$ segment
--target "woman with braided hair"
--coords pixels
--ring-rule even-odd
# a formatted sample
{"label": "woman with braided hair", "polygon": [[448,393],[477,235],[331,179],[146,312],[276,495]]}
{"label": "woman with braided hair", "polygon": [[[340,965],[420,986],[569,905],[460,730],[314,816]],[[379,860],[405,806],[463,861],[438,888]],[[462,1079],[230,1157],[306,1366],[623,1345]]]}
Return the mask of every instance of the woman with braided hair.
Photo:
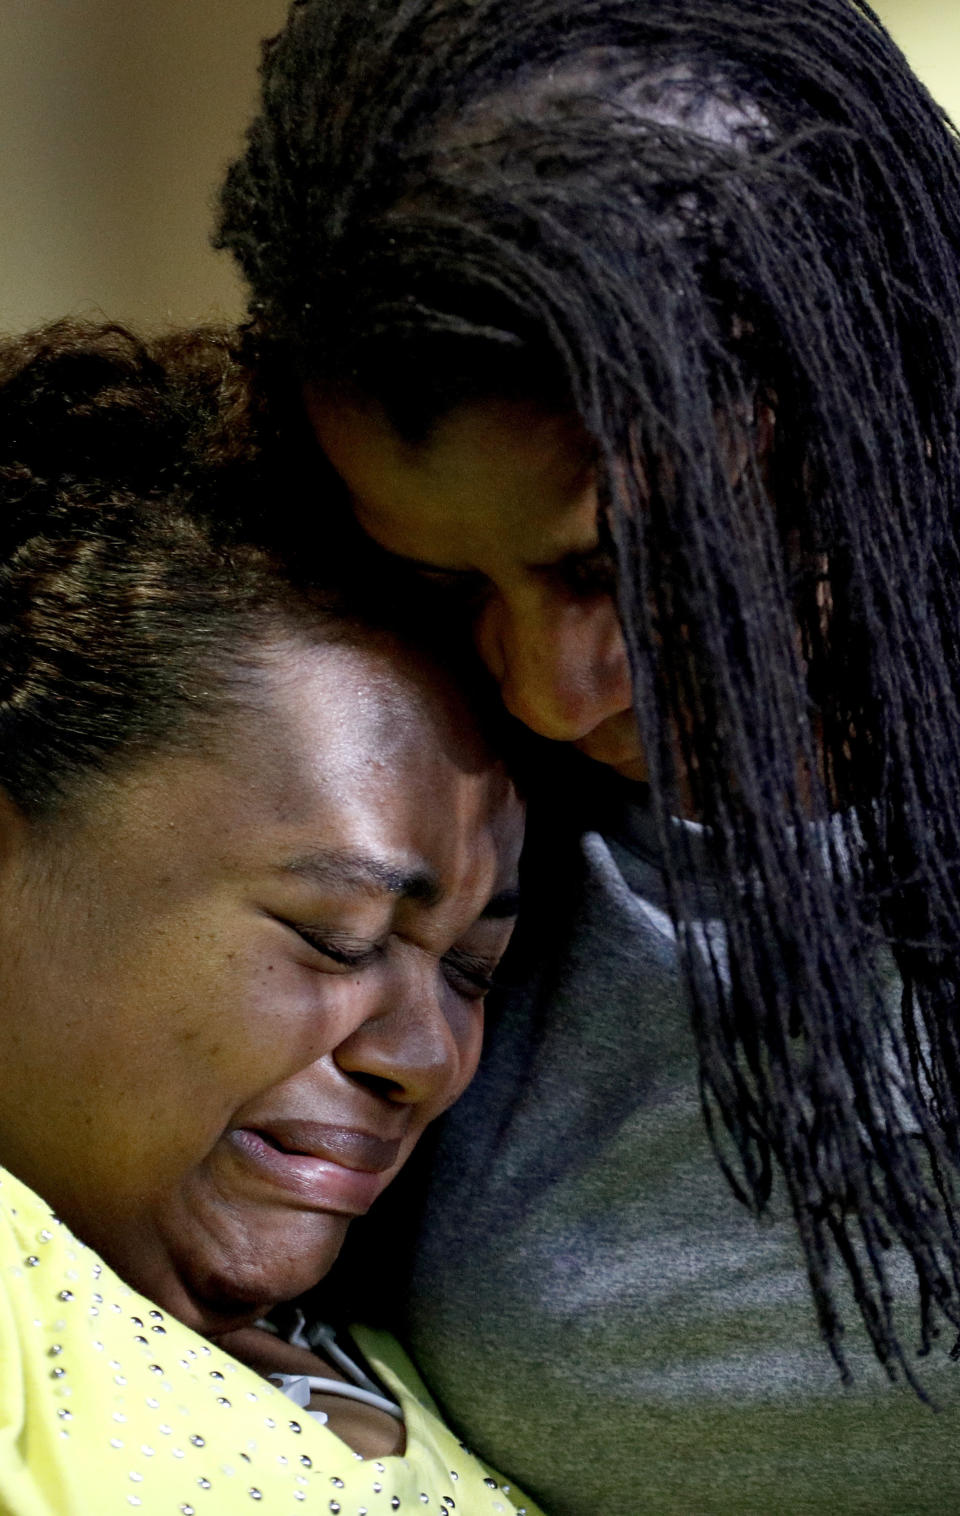
{"label": "woman with braided hair", "polygon": [[251,285],[254,338],[301,390],[319,443],[347,486],[358,523],[456,618],[467,614],[508,709],[544,738],[543,789],[528,869],[548,907],[527,921],[479,1082],[445,1127],[414,1253],[405,1333],[453,1423],[562,1516],[598,1511],[943,1510],[960,1492],[952,1347],[960,1330],[960,643],[960,429],[960,152],[954,133],[865,3],[833,0],[300,0],[264,54],[262,106],[224,188],[220,234]]}

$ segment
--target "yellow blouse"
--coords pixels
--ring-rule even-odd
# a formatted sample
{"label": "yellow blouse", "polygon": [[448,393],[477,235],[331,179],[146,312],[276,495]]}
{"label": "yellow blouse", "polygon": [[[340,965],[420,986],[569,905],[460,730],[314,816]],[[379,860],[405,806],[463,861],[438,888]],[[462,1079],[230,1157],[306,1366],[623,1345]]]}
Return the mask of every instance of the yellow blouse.
{"label": "yellow blouse", "polygon": [[124,1516],[238,1516],[258,1509],[272,1516],[421,1516],[542,1516],[535,1506],[465,1451],[440,1420],[400,1346],[381,1333],[356,1333],[371,1363],[402,1406],[407,1430],[406,1454],[365,1461],[275,1388],[130,1288],[91,1250],[78,1241],[33,1191],[0,1168],[0,1511],[5,1516]]}

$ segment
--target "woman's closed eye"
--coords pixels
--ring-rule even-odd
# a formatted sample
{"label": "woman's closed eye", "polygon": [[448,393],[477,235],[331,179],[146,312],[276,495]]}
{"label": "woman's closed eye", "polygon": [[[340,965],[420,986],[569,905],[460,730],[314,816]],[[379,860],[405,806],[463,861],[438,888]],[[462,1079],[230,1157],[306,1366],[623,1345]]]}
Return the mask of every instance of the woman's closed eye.
{"label": "woman's closed eye", "polygon": [[546,565],[542,571],[557,578],[569,593],[579,596],[591,597],[615,593],[617,579],[616,565],[605,545],[599,543],[593,547],[581,552],[572,552],[552,565]]}
{"label": "woman's closed eye", "polygon": [[[529,565],[529,572],[557,584],[573,597],[592,598],[615,593],[617,581],[616,564],[605,544],[599,543],[585,550],[572,552],[553,562]],[[492,589],[490,581],[481,573],[469,570],[445,570],[440,568],[418,567],[415,571],[418,581],[431,587],[447,600],[455,601],[457,608],[468,613],[475,613],[482,606]]]}
{"label": "woman's closed eye", "polygon": [[348,970],[358,968],[379,954],[381,948],[378,944],[344,935],[329,933],[293,922],[284,922],[296,935],[319,955],[341,968]]}
{"label": "woman's closed eye", "polygon": [[465,998],[479,1000],[484,998],[496,985],[495,971],[498,964],[487,958],[477,957],[459,949],[451,949],[440,961],[448,982],[454,990]]}
{"label": "woman's closed eye", "polygon": [[492,589],[490,582],[483,574],[470,570],[445,570],[440,568],[418,567],[414,573],[416,580],[430,589],[444,602],[463,614],[474,615],[482,606]]}
{"label": "woman's closed eye", "polygon": [[[288,927],[317,954],[345,971],[358,969],[379,956],[382,950],[381,945],[339,934],[333,934],[292,922],[284,922]],[[440,958],[441,969],[451,987],[465,998],[480,1000],[495,987],[496,961],[454,948]]]}

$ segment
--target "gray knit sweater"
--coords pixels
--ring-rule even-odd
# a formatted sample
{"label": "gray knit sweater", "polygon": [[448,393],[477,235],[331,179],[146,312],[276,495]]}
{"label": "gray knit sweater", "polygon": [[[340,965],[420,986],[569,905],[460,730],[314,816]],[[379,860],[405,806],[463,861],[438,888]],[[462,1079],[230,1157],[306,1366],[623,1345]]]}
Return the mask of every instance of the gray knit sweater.
{"label": "gray knit sweater", "polygon": [[698,1101],[693,1046],[650,820],[640,808],[626,805],[598,831],[574,835],[532,883],[540,904],[519,952],[525,979],[502,998],[480,1076],[446,1122],[432,1174],[405,1321],[406,1342],[444,1412],[470,1446],[529,1490],[552,1516],[637,1516],[643,1512],[715,1516],[960,1512],[960,1367],[939,1350],[923,1369],[940,1411],[921,1405],[908,1388],[889,1385],[862,1341],[853,1305],[847,1314],[855,1385],[845,1390],[818,1336],[791,1220],[785,1216],[759,1224],[732,1197],[709,1149]]}

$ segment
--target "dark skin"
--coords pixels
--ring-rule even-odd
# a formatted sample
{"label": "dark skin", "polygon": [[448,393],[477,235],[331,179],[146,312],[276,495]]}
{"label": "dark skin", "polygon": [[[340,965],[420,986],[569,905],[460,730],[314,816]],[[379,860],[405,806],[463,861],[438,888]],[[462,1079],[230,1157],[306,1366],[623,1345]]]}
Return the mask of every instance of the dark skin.
{"label": "dark skin", "polygon": [[[403,1423],[371,1405],[315,1391],[311,1394],[310,1410],[326,1412],[330,1429],[365,1459],[404,1453],[406,1441]],[[272,1373],[302,1374],[347,1382],[341,1371],[324,1357],[307,1349],[292,1345],[257,1327],[249,1327],[225,1334],[215,1339],[220,1347],[267,1378]]]}
{"label": "dark skin", "polygon": [[371,538],[474,607],[474,637],[479,654],[498,683],[507,709],[539,735],[567,743],[628,779],[643,780],[648,772],[633,714],[629,665],[614,598],[614,571],[599,540],[597,483],[590,442],[575,416],[553,414],[536,403],[494,399],[464,404],[443,417],[423,444],[406,444],[376,403],[356,395],[328,394],[314,385],[306,391],[307,410],[320,445],[349,488],[357,521]]}
{"label": "dark skin", "polygon": [[[0,1157],[128,1282],[183,1322],[268,1373],[278,1368],[340,1378],[329,1366],[258,1331],[255,1322],[320,1280],[335,1260],[351,1218],[365,1212],[406,1160],[426,1125],[460,1095],[474,1073],[482,1039],[483,998],[512,931],[524,813],[509,776],[484,741],[460,692],[427,659],[375,633],[360,646],[278,643],[260,679],[257,704],[225,715],[216,742],[145,758],[39,825],[0,791],[0,950],[5,964],[0,1021]],[[399,1428],[335,1402],[330,1425],[362,1452],[395,1452]]]}

